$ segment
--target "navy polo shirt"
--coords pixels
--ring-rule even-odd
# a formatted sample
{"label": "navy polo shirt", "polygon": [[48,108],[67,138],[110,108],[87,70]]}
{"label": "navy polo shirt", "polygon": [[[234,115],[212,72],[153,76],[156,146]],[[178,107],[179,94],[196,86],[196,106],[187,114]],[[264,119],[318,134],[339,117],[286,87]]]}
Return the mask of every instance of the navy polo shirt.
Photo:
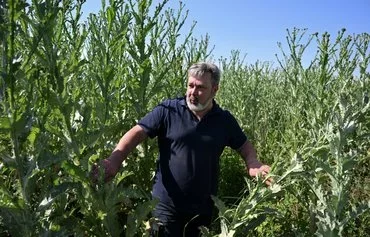
{"label": "navy polo shirt", "polygon": [[143,128],[150,138],[158,137],[159,155],[157,162],[157,168],[152,193],[153,196],[157,198],[163,203],[182,211],[201,213],[209,213],[212,207],[211,195],[216,195],[218,183],[219,169],[219,159],[225,147],[228,146],[234,149],[238,149],[243,145],[247,138],[238,124],[236,120],[229,111],[220,108],[215,101],[211,110],[199,121],[197,117],[190,111],[186,104],[185,97],[181,98],[165,100],[139,121],[138,124]]}

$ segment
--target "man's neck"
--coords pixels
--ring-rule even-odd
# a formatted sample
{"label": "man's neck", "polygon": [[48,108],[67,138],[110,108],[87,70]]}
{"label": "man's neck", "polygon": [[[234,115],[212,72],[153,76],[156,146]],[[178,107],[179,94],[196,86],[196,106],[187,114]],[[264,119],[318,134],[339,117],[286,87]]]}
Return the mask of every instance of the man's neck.
{"label": "man's neck", "polygon": [[201,111],[192,111],[193,114],[197,117],[199,121],[212,109],[214,105],[213,104],[214,104],[212,100],[212,103],[210,103],[210,105],[205,109]]}

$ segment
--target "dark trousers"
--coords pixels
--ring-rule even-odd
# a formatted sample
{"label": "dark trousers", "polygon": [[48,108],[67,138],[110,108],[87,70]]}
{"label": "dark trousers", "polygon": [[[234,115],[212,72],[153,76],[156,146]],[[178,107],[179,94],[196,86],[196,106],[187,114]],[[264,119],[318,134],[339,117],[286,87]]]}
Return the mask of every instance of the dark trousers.
{"label": "dark trousers", "polygon": [[152,237],[195,237],[200,236],[200,231],[199,227],[202,226],[208,227],[211,223],[212,219],[212,214],[206,214],[188,213],[181,211],[177,210],[162,203],[158,203],[156,208],[153,212],[153,217],[157,220],[152,223],[150,235]]}

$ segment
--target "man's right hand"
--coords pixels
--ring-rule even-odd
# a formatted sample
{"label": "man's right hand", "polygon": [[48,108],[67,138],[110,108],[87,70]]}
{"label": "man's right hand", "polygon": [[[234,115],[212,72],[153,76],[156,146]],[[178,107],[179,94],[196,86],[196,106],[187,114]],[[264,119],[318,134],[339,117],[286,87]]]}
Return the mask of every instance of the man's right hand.
{"label": "man's right hand", "polygon": [[[121,166],[123,161],[134,148],[148,136],[142,127],[138,125],[136,125],[128,131],[120,140],[115,149],[109,158],[103,160],[97,164],[94,164],[91,171],[91,178],[94,184],[99,180],[99,177],[103,176],[105,182],[110,181],[118,172]],[[100,171],[104,171],[104,174],[100,174]]]}
{"label": "man's right hand", "polygon": [[[91,173],[91,178],[93,183],[98,183],[96,182],[100,179],[98,178],[102,176],[104,177],[104,182],[108,182],[113,179],[113,177],[117,174],[118,170],[116,167],[116,166],[109,158],[103,160],[98,163],[95,163],[92,168]],[[103,174],[99,173],[101,172],[105,172]]]}

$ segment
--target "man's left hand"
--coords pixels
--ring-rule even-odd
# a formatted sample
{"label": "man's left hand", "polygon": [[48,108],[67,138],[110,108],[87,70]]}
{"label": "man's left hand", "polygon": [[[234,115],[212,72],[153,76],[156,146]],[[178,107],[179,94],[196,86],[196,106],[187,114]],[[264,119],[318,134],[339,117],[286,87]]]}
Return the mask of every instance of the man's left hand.
{"label": "man's left hand", "polygon": [[[263,177],[264,179],[267,176],[270,171],[270,166],[266,165],[262,165],[258,167],[250,167],[248,171],[250,176],[253,177],[255,177],[259,175]],[[265,180],[266,185],[270,186],[274,180],[270,177]]]}

